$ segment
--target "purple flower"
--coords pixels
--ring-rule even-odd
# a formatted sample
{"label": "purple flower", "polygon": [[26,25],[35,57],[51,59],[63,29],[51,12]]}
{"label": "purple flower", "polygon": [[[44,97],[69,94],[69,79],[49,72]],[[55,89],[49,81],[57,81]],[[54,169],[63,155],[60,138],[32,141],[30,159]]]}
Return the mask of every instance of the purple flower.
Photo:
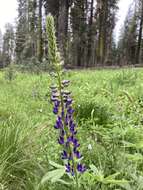
{"label": "purple flower", "polygon": [[80,152],[79,151],[75,151],[74,153],[77,159],[83,158],[82,157],[82,156]]}
{"label": "purple flower", "polygon": [[58,108],[56,107],[53,108],[53,113],[56,114],[58,114]]}
{"label": "purple flower", "polygon": [[62,157],[62,159],[68,159],[68,155],[66,151],[64,150],[61,155]]}
{"label": "purple flower", "polygon": [[77,139],[76,138],[73,142],[75,148],[77,148],[81,145],[79,144]]}
{"label": "purple flower", "polygon": [[71,116],[74,112],[74,109],[71,108],[73,107],[69,107],[67,111]]}
{"label": "purple flower", "polygon": [[55,97],[51,96],[51,100],[52,102],[56,102],[58,99]]}
{"label": "purple flower", "polygon": [[58,140],[59,144],[63,145],[64,143],[64,137],[62,136],[60,136]]}
{"label": "purple flower", "polygon": [[55,103],[55,107],[59,107],[60,105],[60,101],[56,100],[58,101],[55,101],[54,105]]}
{"label": "purple flower", "polygon": [[52,93],[52,95],[54,98],[58,98],[59,97],[59,93]]}
{"label": "purple flower", "polygon": [[65,165],[66,167],[66,171],[67,173],[71,173],[72,176],[74,176],[74,171],[73,166],[70,166],[72,165],[68,162],[69,163]]}
{"label": "purple flower", "polygon": [[54,126],[55,129],[59,129],[64,127],[63,126],[61,118],[60,119],[59,115],[55,125]]}
{"label": "purple flower", "polygon": [[73,100],[69,98],[66,100],[66,107],[67,109],[69,105],[70,106],[72,104]]}
{"label": "purple flower", "polygon": [[54,126],[55,129],[59,129],[59,125],[58,127],[57,122]]}
{"label": "purple flower", "polygon": [[66,167],[66,172],[69,173],[70,173],[71,169],[70,163],[69,163],[65,165]]}
{"label": "purple flower", "polygon": [[67,139],[67,142],[70,142],[68,143],[73,142],[73,136],[69,136]]}
{"label": "purple flower", "polygon": [[78,162],[77,169],[80,173],[84,173],[86,170],[86,169],[85,165],[83,165],[79,163]]}

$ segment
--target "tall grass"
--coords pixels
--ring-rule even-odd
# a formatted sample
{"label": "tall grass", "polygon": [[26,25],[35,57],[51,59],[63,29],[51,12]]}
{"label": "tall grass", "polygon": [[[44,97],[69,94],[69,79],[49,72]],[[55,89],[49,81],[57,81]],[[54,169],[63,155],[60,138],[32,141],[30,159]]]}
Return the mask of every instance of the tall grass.
{"label": "tall grass", "polygon": [[[143,86],[142,83],[143,78],[142,69],[138,70],[124,71],[125,78],[130,80],[121,84],[118,76],[123,75],[121,70],[107,71],[77,71],[65,73],[70,78],[73,92],[76,102],[75,107],[77,111],[77,121],[79,125],[78,137],[82,143],[82,150],[88,170],[81,178],[81,190],[113,190],[117,189],[124,190],[143,190],[143,132],[142,112],[143,114],[142,97]],[[51,113],[52,107],[50,103],[49,91],[48,87],[50,80],[46,73],[41,76],[24,73],[26,74],[17,73],[17,77],[9,83],[4,77],[4,73],[0,72],[0,85],[1,89],[0,98],[0,190],[71,190],[72,188],[66,184],[46,182],[45,184],[41,184],[41,182],[48,171],[55,167],[50,165],[50,160],[60,163],[59,154],[60,148],[55,142],[57,138],[56,134],[53,129],[54,117]],[[137,78],[133,81],[130,73],[130,78],[128,73],[136,72]],[[68,180],[65,176],[63,180]]]}

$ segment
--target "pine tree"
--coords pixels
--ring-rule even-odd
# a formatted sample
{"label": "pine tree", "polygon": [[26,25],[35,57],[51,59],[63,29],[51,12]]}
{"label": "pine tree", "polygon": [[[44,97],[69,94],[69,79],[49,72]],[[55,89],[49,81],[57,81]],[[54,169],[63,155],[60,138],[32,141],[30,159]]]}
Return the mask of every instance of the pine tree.
{"label": "pine tree", "polygon": [[112,41],[113,39],[113,32],[115,25],[115,17],[117,9],[118,9],[117,4],[118,0],[105,0],[107,1],[101,0],[97,0],[96,11],[96,16],[97,34],[97,46],[96,51],[97,59],[97,63],[104,65],[108,59],[109,53],[110,55]]}
{"label": "pine tree", "polygon": [[4,65],[2,66],[6,66],[9,65],[14,58],[14,49],[15,45],[14,32],[13,26],[11,24],[7,23],[5,27],[5,32],[3,36],[3,40],[2,55],[2,60]]}
{"label": "pine tree", "polygon": [[43,54],[43,37],[42,22],[42,2],[43,4],[42,0],[38,0],[38,25],[37,26],[38,34],[37,49],[37,54],[39,62],[42,62]]}
{"label": "pine tree", "polygon": [[136,4],[136,3],[132,5],[131,5],[128,11],[120,36],[120,39],[118,44],[119,54],[121,65],[130,64],[135,64],[136,60],[136,55],[137,37],[138,19],[138,10]]}
{"label": "pine tree", "polygon": [[139,0],[139,18],[138,16],[139,21],[139,25],[138,38],[137,46],[136,55],[136,64],[138,64],[140,60],[141,52],[142,39],[143,27],[143,0]]}
{"label": "pine tree", "polygon": [[0,69],[3,65],[2,57],[2,53],[3,41],[3,37],[1,29],[0,31]]}
{"label": "pine tree", "polygon": [[38,31],[36,31],[37,25],[37,15],[38,17],[36,10],[37,12],[37,0],[28,0],[28,21],[29,27],[28,25],[29,41],[29,49],[31,52],[31,57],[33,57],[37,55],[36,53],[37,47],[37,36],[36,32]]}
{"label": "pine tree", "polygon": [[71,9],[71,18],[72,36],[73,39],[72,44],[72,63],[76,66],[86,66],[86,61],[87,43],[87,23],[86,21],[87,17],[86,13],[87,14],[86,8],[87,2],[86,0],[75,0],[73,5]]}
{"label": "pine tree", "polygon": [[64,57],[62,58],[66,58],[67,45],[68,35],[68,25],[69,13],[69,9],[70,3],[69,5],[69,0],[59,0],[59,9],[58,24],[58,41],[59,47],[61,54]]}
{"label": "pine tree", "polygon": [[23,54],[24,49],[26,44],[28,33],[28,4],[27,0],[17,0],[18,2],[18,16],[17,20],[16,35],[16,50],[15,48],[16,53],[16,57],[18,62],[20,62],[25,58]]}

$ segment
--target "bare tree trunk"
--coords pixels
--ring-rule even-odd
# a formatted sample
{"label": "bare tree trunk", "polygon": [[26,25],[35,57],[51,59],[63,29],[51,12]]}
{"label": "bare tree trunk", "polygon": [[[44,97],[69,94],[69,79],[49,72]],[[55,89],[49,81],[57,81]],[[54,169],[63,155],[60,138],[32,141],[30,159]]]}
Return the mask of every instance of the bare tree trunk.
{"label": "bare tree trunk", "polygon": [[139,31],[138,42],[136,54],[136,64],[140,63],[139,62],[140,56],[141,44],[142,38],[143,24],[143,0],[141,0],[142,7],[141,10],[140,24]]}
{"label": "bare tree trunk", "polygon": [[38,13],[39,18],[38,19],[38,37],[37,52],[39,62],[42,62],[43,52],[43,42],[42,33],[43,35],[42,28],[42,0],[39,0]]}
{"label": "bare tree trunk", "polygon": [[68,18],[69,10],[69,0],[60,0],[59,3],[59,11],[58,26],[58,38],[59,48],[64,59],[66,59],[67,46],[68,32],[68,20],[69,16]]}
{"label": "bare tree trunk", "polygon": [[88,40],[87,55],[87,65],[89,66],[93,65],[92,60],[92,58],[93,54],[92,56],[93,41],[93,14],[94,0],[91,0],[90,4],[91,2],[90,13],[89,25]]}

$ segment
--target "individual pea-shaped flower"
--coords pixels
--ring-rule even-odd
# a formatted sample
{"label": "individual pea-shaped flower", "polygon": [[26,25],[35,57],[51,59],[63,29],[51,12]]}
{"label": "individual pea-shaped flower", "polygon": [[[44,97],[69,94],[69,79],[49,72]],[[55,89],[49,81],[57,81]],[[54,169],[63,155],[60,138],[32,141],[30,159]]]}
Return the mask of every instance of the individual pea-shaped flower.
{"label": "individual pea-shaped flower", "polygon": [[77,169],[80,173],[84,173],[86,170],[86,169],[85,165],[83,165],[79,163],[78,162]]}

